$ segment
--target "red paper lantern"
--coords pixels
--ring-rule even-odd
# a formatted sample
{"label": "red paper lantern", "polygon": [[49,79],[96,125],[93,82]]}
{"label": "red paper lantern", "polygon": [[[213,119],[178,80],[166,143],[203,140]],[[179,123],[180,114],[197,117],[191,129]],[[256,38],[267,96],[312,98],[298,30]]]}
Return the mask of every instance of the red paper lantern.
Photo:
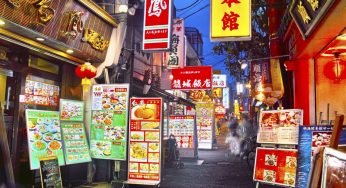
{"label": "red paper lantern", "polygon": [[82,65],[80,65],[75,69],[75,73],[79,78],[84,79],[82,78],[86,78],[90,79],[95,77],[96,75],[96,68],[92,65],[90,63],[86,63]]}

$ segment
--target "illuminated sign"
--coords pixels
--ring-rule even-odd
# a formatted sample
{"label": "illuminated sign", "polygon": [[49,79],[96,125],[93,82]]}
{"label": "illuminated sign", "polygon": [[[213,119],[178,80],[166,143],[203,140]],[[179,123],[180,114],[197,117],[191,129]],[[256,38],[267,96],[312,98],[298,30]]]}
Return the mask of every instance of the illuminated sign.
{"label": "illuminated sign", "polygon": [[223,88],[223,96],[222,100],[223,106],[227,109],[229,109],[230,104],[229,97],[229,88],[227,87],[228,88]]}
{"label": "illuminated sign", "polygon": [[142,50],[168,50],[170,47],[171,26],[172,8],[172,0],[145,0],[145,8],[144,6],[145,13],[144,18],[143,39],[143,43]]}
{"label": "illuminated sign", "polygon": [[191,90],[204,89],[208,90],[212,89],[212,67],[210,66],[197,66],[195,67],[187,67],[176,69],[172,69],[172,72],[173,78],[171,82],[171,87],[172,89]]}
{"label": "illuminated sign", "polygon": [[251,0],[241,0],[243,1],[237,0],[210,0],[211,6],[210,12],[211,11],[210,25],[211,41],[230,41],[251,40]]}
{"label": "illuminated sign", "polygon": [[227,78],[226,74],[213,74],[213,88],[223,88],[227,86]]}

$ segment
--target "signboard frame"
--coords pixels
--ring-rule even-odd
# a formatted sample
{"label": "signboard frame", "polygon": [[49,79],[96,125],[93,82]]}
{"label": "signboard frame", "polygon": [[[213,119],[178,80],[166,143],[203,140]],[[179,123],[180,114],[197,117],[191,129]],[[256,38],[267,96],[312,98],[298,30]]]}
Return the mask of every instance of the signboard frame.
{"label": "signboard frame", "polygon": [[[129,101],[130,102],[130,106],[129,111],[130,111],[129,126],[128,133],[129,131],[128,138],[129,138],[128,145],[128,153],[127,155],[128,159],[128,163],[127,184],[151,185],[157,185],[161,182],[162,176],[162,154],[163,144],[162,140],[163,134],[163,115],[163,99],[159,97],[131,97]],[[140,120],[148,121],[148,120],[141,118],[137,118],[133,120],[132,120],[132,114],[136,115],[135,114],[135,111],[132,113],[133,108],[137,107],[132,107],[133,103],[136,100],[148,100],[159,101],[159,104],[156,106],[160,108],[159,119],[159,124],[158,128],[159,132],[159,142],[157,142],[160,144],[159,149],[159,156],[160,154],[158,161],[159,169],[158,173],[159,173],[158,179],[157,181],[153,180],[142,180],[130,178],[130,167],[131,167],[130,163],[132,162],[136,162],[136,161],[131,161],[131,145],[131,140],[130,142],[131,135],[131,131],[132,121],[136,124],[136,121],[142,121]],[[153,143],[151,142],[157,143],[153,141],[149,141],[143,138],[143,139],[144,140],[140,142],[146,142],[148,146],[147,147],[147,160],[149,157],[149,143]],[[138,173],[140,173],[140,169],[138,166]],[[156,123],[155,119],[151,120]],[[145,130],[143,130],[143,134],[145,134]],[[150,163],[148,159],[146,163]],[[140,162],[137,162],[139,166]]]}
{"label": "signboard frame", "polygon": [[[173,5],[172,1],[174,0],[167,0],[168,2],[168,24],[166,25],[146,26],[147,16],[147,12],[146,12],[148,4],[148,1],[151,1],[149,0],[145,0],[144,5],[143,27],[142,48],[143,51],[156,51],[169,50],[171,47],[171,41],[172,27],[172,23],[173,17],[172,19],[173,9]],[[157,48],[145,48],[145,44],[148,44],[146,43],[145,32],[147,31],[146,27],[153,27],[156,29],[168,29],[168,34],[167,38],[163,38],[161,39],[167,40],[167,47],[165,48],[155,47]],[[162,0],[165,1],[166,3],[166,0]],[[154,43],[156,42],[151,42]]]}
{"label": "signboard frame", "polygon": [[[65,157],[65,161],[66,165],[84,163],[92,161],[90,153],[89,145],[87,137],[86,138],[87,135],[84,123],[84,110],[85,104],[84,106],[84,101],[72,100],[64,99],[60,99],[60,108],[59,106],[60,112],[59,110],[60,118],[60,124],[63,143],[65,151],[64,153]],[[82,146],[80,145],[84,140],[85,145],[83,150],[87,149],[87,151],[80,153],[79,154],[79,158],[83,153],[83,158],[86,157],[83,161],[79,159],[73,162],[69,159],[68,151],[70,148],[68,147],[74,147],[74,146],[71,146],[67,147],[67,142],[70,142],[65,138],[66,136],[74,139],[83,140],[83,141],[72,141],[68,144],[74,143],[76,144],[75,147],[77,146]],[[75,118],[74,120],[70,119],[63,119],[62,116],[64,112],[63,108],[64,104],[70,104],[68,105],[69,107],[71,103],[77,103],[80,107],[81,114],[79,118]],[[66,133],[70,134],[72,134],[67,132],[69,131],[64,130],[64,126],[68,125],[69,124],[73,124],[74,127],[76,124],[80,124],[83,128],[77,128],[73,127],[73,129],[71,126],[70,130],[74,129],[74,134],[76,134],[76,130],[78,130],[78,138],[75,138],[76,135],[70,136],[72,135],[66,135]],[[79,142],[79,144],[75,143],[78,142]],[[79,136],[82,135],[83,137]],[[76,155],[73,156],[76,157]],[[68,113],[70,112],[65,112]],[[74,152],[77,153],[79,152]]]}
{"label": "signboard frame", "polygon": [[[127,149],[128,128],[129,116],[128,112],[129,108],[129,91],[130,87],[128,83],[124,83],[126,84],[101,84],[93,85],[92,87],[92,91],[90,92],[94,92],[94,88],[98,87],[103,89],[102,90],[97,92],[101,92],[100,96],[104,91],[103,87],[112,87],[115,89],[126,89],[126,93],[125,90],[126,96],[126,106],[124,110],[121,110],[127,114],[123,115],[125,116],[125,121],[123,127],[125,128],[124,133],[125,135],[122,141],[124,142],[122,147],[123,147],[124,152],[122,158],[120,158],[112,157],[112,151],[110,151],[111,154],[107,157],[93,156],[92,149],[92,134],[93,128],[92,130],[93,122],[93,118],[91,118],[90,130],[89,137],[89,143],[91,158],[100,159],[104,159],[122,161],[126,161],[127,153],[126,155]],[[113,113],[117,111],[115,110],[104,110],[103,108],[103,104],[97,104],[102,106],[101,109],[96,109],[94,102],[94,94],[92,94],[92,99],[91,104],[92,102],[91,112],[91,116],[93,115],[94,111],[97,112],[107,112],[112,111]],[[110,148],[112,148],[113,142],[114,140],[110,141],[109,139],[110,144]],[[109,126],[113,125],[115,123],[111,122],[113,123],[108,125]],[[116,91],[112,92],[116,94]],[[101,95],[101,100],[102,100],[102,96]],[[97,139],[95,139],[95,143]],[[103,143],[105,143],[104,141],[103,139]]]}
{"label": "signboard frame", "polygon": [[[32,151],[30,138],[29,134],[30,134],[29,128],[29,124],[28,122],[29,118],[28,114],[31,112],[37,112],[37,113],[41,112],[41,113],[45,112],[52,113],[56,113],[59,124],[60,133],[60,137],[62,133],[61,132],[60,117],[60,113],[57,111],[36,110],[32,109],[26,109],[25,113],[26,121],[27,138],[29,154],[30,168],[32,170],[39,169],[39,163],[38,165],[37,167],[33,167],[33,160],[32,162],[33,155]],[[59,166],[63,166],[67,163],[65,163],[64,148],[63,140],[62,137],[59,143],[61,144],[61,148],[58,150],[61,150],[61,158],[59,161],[59,156],[55,156],[58,158],[59,162]],[[43,157],[37,158],[39,162],[40,158],[44,158],[51,157],[47,155],[46,157]],[[47,150],[47,143],[45,149]],[[42,138],[43,140],[43,136],[41,136]],[[37,140],[40,141],[41,139]],[[32,142],[35,143],[35,141]]]}
{"label": "signboard frame", "polygon": [[[211,1],[210,10],[210,39],[212,42],[225,41],[225,42],[230,41],[247,41],[251,40],[252,36],[252,27],[251,22],[252,24],[251,17],[251,0],[247,0],[249,1],[249,35],[245,36],[234,36],[220,37],[222,36],[217,37],[213,37],[213,31],[212,33],[213,24],[212,20],[213,20],[213,1]],[[220,3],[219,1],[218,3]],[[221,22],[221,19],[220,20]]]}
{"label": "signboard frame", "polygon": [[[266,183],[264,184],[278,185],[286,187],[288,186],[287,184],[283,184],[274,182],[270,182],[262,180],[256,179],[256,170],[258,154],[258,150],[269,150],[278,151],[295,152],[296,154],[296,168],[297,170],[297,166],[298,150],[296,149],[285,149],[271,148],[261,147],[257,147],[256,149],[256,153],[254,165],[253,178],[254,181],[259,182]],[[295,182],[295,177],[294,180]],[[290,187],[292,187],[291,185]]]}
{"label": "signboard frame", "polygon": [[[47,186],[44,186],[44,182],[43,177],[42,167],[41,163],[44,161],[47,161],[52,160],[56,161],[59,160],[55,157],[49,157],[45,158],[41,158],[39,162],[40,162],[40,166],[39,171],[40,173],[41,187],[44,188]],[[60,188],[63,188],[61,174],[60,166],[58,165],[57,169],[58,167],[58,169],[60,184]],[[54,187],[55,188],[55,184]]]}

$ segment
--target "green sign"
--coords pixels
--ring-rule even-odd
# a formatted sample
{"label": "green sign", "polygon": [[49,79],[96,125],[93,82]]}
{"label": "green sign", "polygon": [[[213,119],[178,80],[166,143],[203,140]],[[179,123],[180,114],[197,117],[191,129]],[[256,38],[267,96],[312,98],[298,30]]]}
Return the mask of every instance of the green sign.
{"label": "green sign", "polygon": [[66,164],[73,164],[86,162],[90,162],[91,160],[89,148],[86,136],[85,129],[83,121],[84,115],[83,117],[84,111],[84,102],[82,101],[69,100],[61,99],[60,102],[60,118],[61,122],[62,134],[64,142]]}
{"label": "green sign", "polygon": [[63,121],[78,121],[82,122],[83,121],[84,107],[84,102],[80,101],[70,100],[61,99],[60,102],[60,120]]}
{"label": "green sign", "polygon": [[27,109],[26,112],[27,134],[30,160],[30,166],[31,170],[39,169],[40,165],[40,159],[50,157],[57,157],[60,166],[65,164],[64,160],[64,156],[62,146],[62,141],[60,125],[59,116],[59,112],[55,111],[49,111],[33,110]]}
{"label": "green sign", "polygon": [[61,122],[62,132],[63,137],[64,141],[65,154],[66,164],[73,164],[86,162],[90,162],[91,160],[88,143],[86,137],[84,126],[85,125],[81,122]]}
{"label": "green sign", "polygon": [[114,85],[94,85],[92,91],[92,113],[90,133],[90,151],[93,158],[105,159],[120,160],[126,160],[127,140],[128,103],[129,93],[128,95],[129,85],[127,84],[118,84]]}

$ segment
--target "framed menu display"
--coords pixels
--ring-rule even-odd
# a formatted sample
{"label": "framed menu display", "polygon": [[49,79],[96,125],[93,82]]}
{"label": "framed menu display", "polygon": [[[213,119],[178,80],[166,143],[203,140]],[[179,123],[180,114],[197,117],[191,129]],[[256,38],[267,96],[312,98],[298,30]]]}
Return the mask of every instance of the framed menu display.
{"label": "framed menu display", "polygon": [[60,166],[65,164],[64,158],[63,149],[61,130],[59,118],[59,112],[55,111],[50,111],[34,110],[26,109],[26,117],[27,133],[29,153],[30,163],[30,170],[39,169],[40,163],[40,158],[53,157],[57,157]]}
{"label": "framed menu display", "polygon": [[161,145],[162,137],[161,139],[162,106],[162,98],[130,98],[130,128],[129,132],[130,136],[129,140],[128,163],[128,180],[131,182],[135,182],[138,184],[150,184],[154,185],[159,183],[161,178]]}
{"label": "framed menu display", "polygon": [[60,117],[62,132],[62,136],[64,141],[65,155],[66,164],[73,164],[86,162],[90,162],[91,158],[89,150],[89,146],[87,140],[83,121],[84,107],[84,101],[79,101],[60,99]]}
{"label": "framed menu display", "polygon": [[297,150],[293,149],[285,149],[263,148],[259,147],[256,152],[256,156],[253,179],[256,181],[272,184],[276,184],[278,185],[294,187],[295,185],[296,174],[297,160]]}
{"label": "framed menu display", "polygon": [[127,140],[127,120],[128,114],[129,84],[113,84],[109,85],[93,85],[92,90],[91,126],[90,131],[90,147],[91,157],[101,159],[122,160],[126,160]]}
{"label": "framed menu display", "polygon": [[174,135],[178,145],[178,148],[194,148],[194,116],[170,116],[169,119],[169,135],[173,134]]}
{"label": "framed menu display", "polygon": [[346,153],[330,148],[326,147],[324,151],[323,158],[322,178],[321,183],[321,187],[324,188],[342,188],[346,187]]}
{"label": "framed menu display", "polygon": [[298,133],[299,125],[302,125],[303,117],[303,111],[295,109],[290,109],[288,110],[281,110],[265,111],[261,111],[259,121],[259,129],[257,139],[257,143],[283,144],[298,144]]}
{"label": "framed menu display", "polygon": [[25,93],[24,102],[27,104],[39,105],[48,106],[58,106],[59,98],[59,86],[44,83],[36,81],[28,80],[26,80],[25,87]]}
{"label": "framed menu display", "polygon": [[41,187],[43,188],[63,188],[61,176],[60,169],[57,158],[55,157],[50,157],[48,158],[44,158],[40,159],[40,167]]}
{"label": "framed menu display", "polygon": [[[312,126],[299,126],[299,134],[298,157],[298,162],[296,184],[296,188],[304,188],[308,187],[308,177],[310,173],[312,165],[313,156],[319,152],[319,148],[329,146],[330,141],[333,129],[333,126],[323,125],[316,125]],[[339,145],[346,145],[346,127],[343,127],[339,141]]]}
{"label": "framed menu display", "polygon": [[169,119],[169,135],[173,134],[174,135],[177,142],[181,158],[182,157],[194,157],[195,139],[195,117],[190,115],[191,116],[170,116]]}
{"label": "framed menu display", "polygon": [[196,121],[197,127],[198,147],[200,149],[212,149],[213,131],[213,124],[214,104],[212,103],[196,103]]}

